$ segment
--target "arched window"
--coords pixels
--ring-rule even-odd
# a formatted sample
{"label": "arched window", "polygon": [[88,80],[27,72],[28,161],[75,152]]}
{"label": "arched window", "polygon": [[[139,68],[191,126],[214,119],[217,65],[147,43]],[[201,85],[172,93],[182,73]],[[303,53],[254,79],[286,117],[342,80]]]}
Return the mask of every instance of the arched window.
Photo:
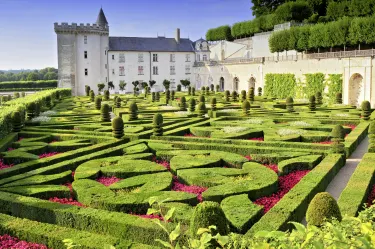
{"label": "arched window", "polygon": [[203,61],[207,61],[207,55],[203,55]]}
{"label": "arched window", "polygon": [[236,76],[233,81],[233,91],[238,91],[239,87],[239,80]]}
{"label": "arched window", "polygon": [[220,90],[223,91],[224,91],[224,83],[225,85],[224,79],[222,76],[220,79]]}

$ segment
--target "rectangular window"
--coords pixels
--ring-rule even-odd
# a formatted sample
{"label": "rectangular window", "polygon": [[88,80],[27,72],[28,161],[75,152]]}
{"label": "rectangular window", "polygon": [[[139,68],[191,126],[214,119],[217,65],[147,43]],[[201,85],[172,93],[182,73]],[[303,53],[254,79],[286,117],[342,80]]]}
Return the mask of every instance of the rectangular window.
{"label": "rectangular window", "polygon": [[200,61],[200,55],[198,53],[197,57],[197,61]]}
{"label": "rectangular window", "polygon": [[203,61],[207,61],[207,55],[203,55]]}
{"label": "rectangular window", "polygon": [[85,72],[85,76],[88,76],[88,69],[86,67]]}
{"label": "rectangular window", "polygon": [[106,83],[108,80],[106,76],[106,78]]}
{"label": "rectangular window", "polygon": [[175,75],[175,66],[170,66],[170,73],[171,75]]}
{"label": "rectangular window", "polygon": [[170,87],[171,89],[175,89],[175,79],[170,79]]}
{"label": "rectangular window", "polygon": [[158,62],[158,54],[153,54],[153,62]]}
{"label": "rectangular window", "polygon": [[107,64],[105,64],[105,69],[107,69]]}
{"label": "rectangular window", "polygon": [[84,44],[87,44],[87,36],[84,36]]}
{"label": "rectangular window", "polygon": [[115,58],[115,55],[112,55],[112,60],[116,59]]}
{"label": "rectangular window", "polygon": [[190,54],[186,54],[186,62],[190,62]]}
{"label": "rectangular window", "polygon": [[121,53],[119,55],[119,63],[125,63],[125,54]]}
{"label": "rectangular window", "polygon": [[107,54],[105,49],[105,56]]}
{"label": "rectangular window", "polygon": [[158,67],[157,66],[153,66],[153,75],[158,75]]}
{"label": "rectangular window", "polygon": [[84,59],[87,59],[87,51],[84,51]]}
{"label": "rectangular window", "polygon": [[190,65],[185,65],[185,74],[190,74]]}
{"label": "rectangular window", "polygon": [[138,53],[138,62],[143,62],[144,61],[143,58],[143,53]]}
{"label": "rectangular window", "polygon": [[143,71],[143,66],[138,66],[138,75],[143,75],[144,74]]}
{"label": "rectangular window", "polygon": [[115,69],[112,69],[112,73],[114,76],[115,72]]}
{"label": "rectangular window", "polygon": [[175,54],[170,54],[170,62],[175,62]]}
{"label": "rectangular window", "polygon": [[120,66],[119,69],[119,76],[125,76],[125,71],[124,66]]}

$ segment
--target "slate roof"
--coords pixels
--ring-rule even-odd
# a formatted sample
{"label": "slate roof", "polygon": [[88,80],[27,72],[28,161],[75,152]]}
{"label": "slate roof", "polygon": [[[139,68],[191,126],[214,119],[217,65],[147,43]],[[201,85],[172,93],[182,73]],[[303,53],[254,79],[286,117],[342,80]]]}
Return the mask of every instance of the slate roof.
{"label": "slate roof", "polygon": [[97,18],[96,24],[104,26],[109,24],[108,23],[102,8],[101,8]]}
{"label": "slate roof", "polygon": [[153,38],[131,37],[109,37],[109,51],[132,51],[155,52],[194,52],[193,43],[190,39],[182,38],[181,37],[179,45],[174,38],[169,38],[161,37]]}

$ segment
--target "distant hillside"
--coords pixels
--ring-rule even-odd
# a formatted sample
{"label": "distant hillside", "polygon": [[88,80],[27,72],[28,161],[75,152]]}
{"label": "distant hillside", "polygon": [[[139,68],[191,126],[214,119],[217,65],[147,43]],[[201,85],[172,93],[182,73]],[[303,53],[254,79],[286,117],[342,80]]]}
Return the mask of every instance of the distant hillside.
{"label": "distant hillside", "polygon": [[49,80],[57,80],[58,76],[58,70],[52,67],[42,69],[38,70],[25,69],[15,70],[0,70],[0,82],[17,81],[28,81]]}

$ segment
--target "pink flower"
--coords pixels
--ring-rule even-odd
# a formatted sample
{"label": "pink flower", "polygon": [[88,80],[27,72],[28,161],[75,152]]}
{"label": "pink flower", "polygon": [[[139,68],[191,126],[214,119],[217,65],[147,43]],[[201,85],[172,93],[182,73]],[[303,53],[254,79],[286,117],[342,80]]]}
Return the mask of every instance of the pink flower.
{"label": "pink flower", "polygon": [[194,134],[188,133],[183,136],[185,137],[196,137]]}
{"label": "pink flower", "polygon": [[72,198],[64,198],[52,197],[54,198],[50,198],[49,201],[63,204],[73,205],[82,207],[86,207],[83,204],[77,201]]}
{"label": "pink flower", "polygon": [[23,137],[19,137],[18,141],[16,142],[19,142],[23,140],[24,138]]}
{"label": "pink flower", "polygon": [[168,161],[160,160],[156,160],[158,159],[154,156],[152,159],[152,161],[164,167],[169,171],[170,171],[170,163]]}
{"label": "pink flower", "polygon": [[263,165],[270,169],[274,171],[276,173],[278,173],[278,166],[275,164],[265,164]]}
{"label": "pink flower", "polygon": [[346,126],[350,128],[352,129],[350,130],[354,130],[356,127],[356,125],[354,124],[346,124],[343,126]]}
{"label": "pink flower", "polygon": [[315,144],[331,144],[334,142],[330,141],[324,141],[320,142],[316,142]]}
{"label": "pink flower", "polygon": [[373,201],[375,200],[375,183],[372,187],[371,191],[368,196],[367,201],[367,205],[368,207],[373,205]]}
{"label": "pink flower", "polygon": [[12,167],[15,165],[13,164],[8,165],[4,163],[2,159],[0,159],[0,170]]}
{"label": "pink flower", "polygon": [[161,221],[165,220],[159,215],[155,214],[146,215],[148,214],[142,215],[144,214],[139,214],[129,213],[132,215],[140,217],[146,219],[158,219]]}
{"label": "pink flower", "polygon": [[249,154],[248,156],[243,156],[250,161],[252,160],[252,158]]}
{"label": "pink flower", "polygon": [[14,150],[14,148],[8,148],[8,151],[10,151]]}
{"label": "pink flower", "polygon": [[102,176],[95,180],[98,182],[108,187],[109,186],[121,180],[122,179],[113,176],[111,177],[106,177]]}
{"label": "pink flower", "polygon": [[250,138],[247,140],[258,141],[264,141],[264,137],[260,137],[256,138]]}
{"label": "pink flower", "polygon": [[39,156],[40,160],[42,158],[46,158],[54,156],[61,153],[57,152],[51,152],[49,153],[44,153],[40,155]]}
{"label": "pink flower", "polygon": [[9,236],[10,235],[4,234],[6,235],[0,236],[0,249],[48,249],[47,246],[40,244],[23,241],[19,240],[18,238]]}
{"label": "pink flower", "polygon": [[197,195],[197,198],[199,202],[203,202],[202,193],[207,190],[207,188],[193,185],[189,186],[181,183],[179,182],[177,177],[175,176],[173,176],[173,182],[172,189],[173,191],[177,191],[189,193]]}

